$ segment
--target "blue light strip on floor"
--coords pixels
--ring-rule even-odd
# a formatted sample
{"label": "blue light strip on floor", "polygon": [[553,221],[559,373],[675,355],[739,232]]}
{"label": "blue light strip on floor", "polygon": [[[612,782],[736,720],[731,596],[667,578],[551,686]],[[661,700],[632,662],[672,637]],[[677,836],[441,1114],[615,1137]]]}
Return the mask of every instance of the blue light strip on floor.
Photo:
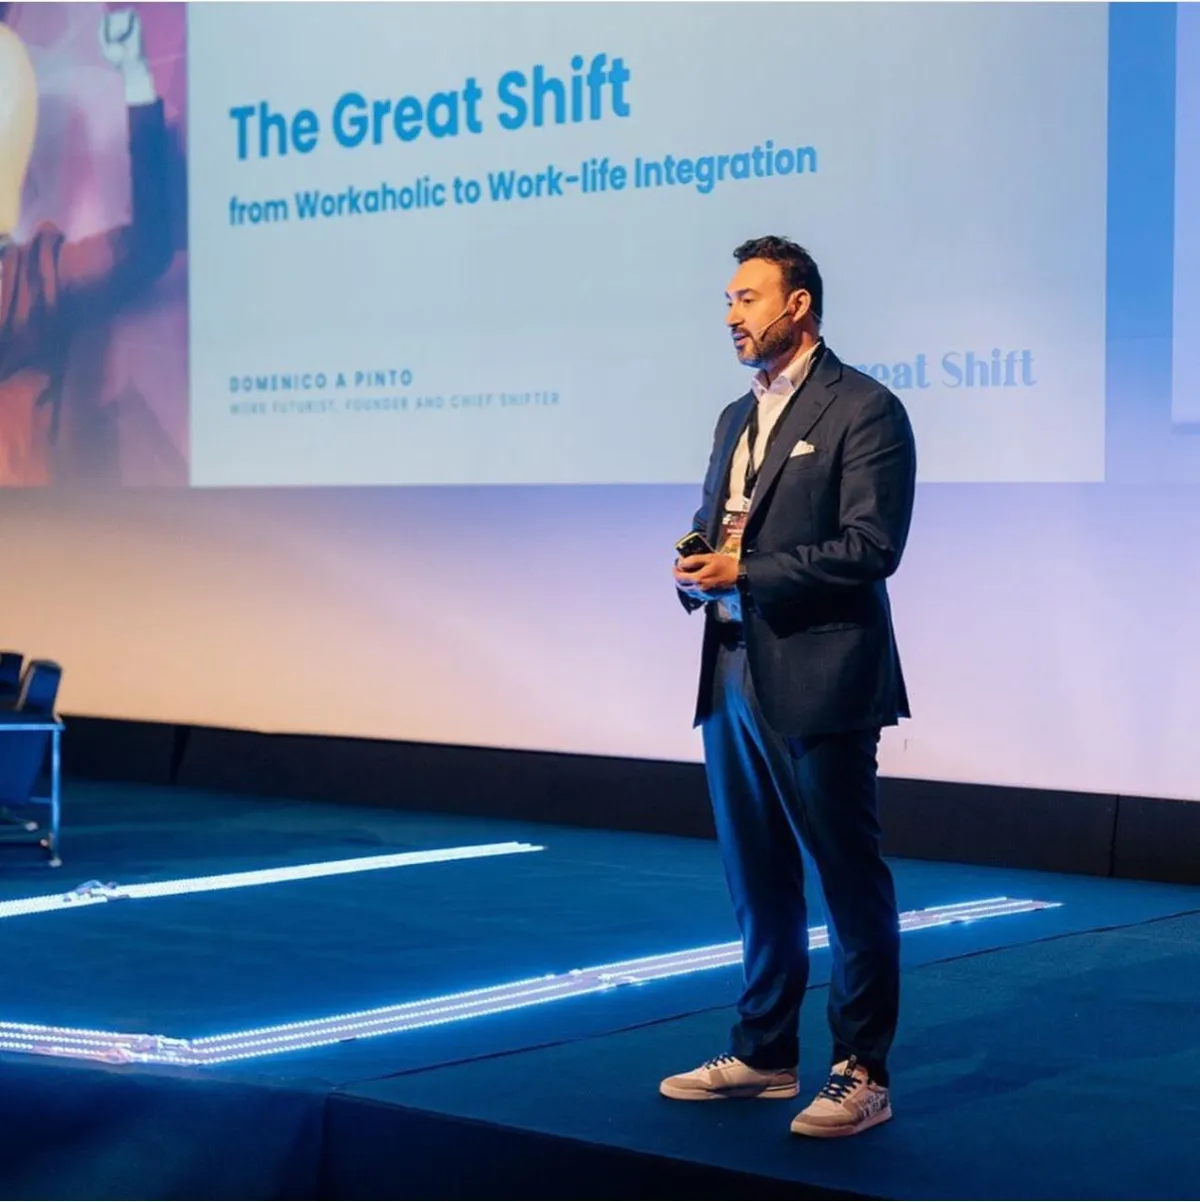
{"label": "blue light strip on floor", "polygon": [[[704,971],[740,964],[741,944],[734,942],[618,962],[371,1010],[193,1040],[38,1025],[0,1022],[0,1050],[90,1059],[114,1063],[202,1066],[316,1048],[350,1040],[388,1035],[486,1016]],[[905,933],[1056,908],[1061,904],[1024,899],[993,898],[903,913],[899,924]],[[809,929],[810,949],[828,947],[828,930],[823,926]]]}
{"label": "blue light strip on floor", "polygon": [[0,919],[79,909],[114,901],[156,898],[243,888],[428,864],[486,858],[542,851],[544,847],[518,842],[499,843],[363,857],[267,869],[121,886],[90,882],[69,893],[37,896],[0,902]]}

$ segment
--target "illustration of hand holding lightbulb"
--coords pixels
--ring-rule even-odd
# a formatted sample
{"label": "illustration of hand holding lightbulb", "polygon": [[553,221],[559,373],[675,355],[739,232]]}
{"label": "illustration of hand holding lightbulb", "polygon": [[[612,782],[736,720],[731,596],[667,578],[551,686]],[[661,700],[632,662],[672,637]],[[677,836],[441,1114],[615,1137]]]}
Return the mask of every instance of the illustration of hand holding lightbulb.
{"label": "illustration of hand holding lightbulb", "polygon": [[167,162],[169,150],[164,113],[146,57],[141,20],[134,10],[105,13],[98,28],[100,53],[121,75],[128,114],[129,159],[117,169],[130,172],[132,205],[128,223],[72,241],[50,220],[41,221],[30,239],[16,242],[24,182],[35,145],[38,120],[38,80],[28,50],[16,31],[0,21],[0,300],[0,451],[0,485],[44,485],[51,482],[62,399],[62,386],[74,333],[83,326],[111,321],[115,310],[159,277],[173,258]]}

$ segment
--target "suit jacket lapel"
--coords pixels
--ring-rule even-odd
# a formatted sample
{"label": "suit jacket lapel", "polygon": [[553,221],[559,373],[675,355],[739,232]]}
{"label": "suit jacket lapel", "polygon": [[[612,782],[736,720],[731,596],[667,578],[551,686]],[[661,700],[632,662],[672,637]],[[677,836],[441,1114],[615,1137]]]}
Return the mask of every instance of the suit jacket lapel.
{"label": "suit jacket lapel", "polygon": [[716,548],[721,529],[725,506],[729,495],[730,477],[732,462],[736,447],[745,429],[752,405],[756,403],[753,394],[748,392],[737,403],[725,432],[720,469],[716,478],[717,483],[712,502],[706,534],[711,545]]}
{"label": "suit jacket lapel", "polygon": [[825,409],[836,397],[835,387],[842,377],[842,365],[835,355],[826,348],[808,379],[802,386],[784,417],[763,464],[762,470],[756,485],[747,520],[748,525],[753,522],[798,441],[807,437],[819,420]]}

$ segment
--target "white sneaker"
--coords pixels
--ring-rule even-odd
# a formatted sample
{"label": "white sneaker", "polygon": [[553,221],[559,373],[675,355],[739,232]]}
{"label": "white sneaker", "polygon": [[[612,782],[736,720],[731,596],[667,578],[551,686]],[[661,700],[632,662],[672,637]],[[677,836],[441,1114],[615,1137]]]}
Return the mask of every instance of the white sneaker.
{"label": "white sneaker", "polygon": [[872,1081],[866,1069],[853,1058],[833,1066],[828,1080],[813,1102],[792,1121],[791,1130],[794,1134],[819,1138],[833,1138],[854,1135],[891,1119],[892,1113],[888,1089]]}
{"label": "white sneaker", "polygon": [[723,1055],[707,1062],[695,1070],[665,1079],[660,1086],[662,1096],[676,1100],[691,1101],[762,1098],[792,1098],[798,1094],[798,1079],[794,1070],[765,1071],[757,1070],[730,1055]]}

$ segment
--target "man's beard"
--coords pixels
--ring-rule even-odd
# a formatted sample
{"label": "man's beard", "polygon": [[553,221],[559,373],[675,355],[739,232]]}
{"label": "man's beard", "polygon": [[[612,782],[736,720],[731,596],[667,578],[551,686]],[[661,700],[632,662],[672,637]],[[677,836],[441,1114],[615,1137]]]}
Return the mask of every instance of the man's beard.
{"label": "man's beard", "polygon": [[787,330],[772,329],[760,340],[752,335],[749,339],[749,356],[743,359],[744,365],[762,370],[768,365],[790,357],[793,347]]}

